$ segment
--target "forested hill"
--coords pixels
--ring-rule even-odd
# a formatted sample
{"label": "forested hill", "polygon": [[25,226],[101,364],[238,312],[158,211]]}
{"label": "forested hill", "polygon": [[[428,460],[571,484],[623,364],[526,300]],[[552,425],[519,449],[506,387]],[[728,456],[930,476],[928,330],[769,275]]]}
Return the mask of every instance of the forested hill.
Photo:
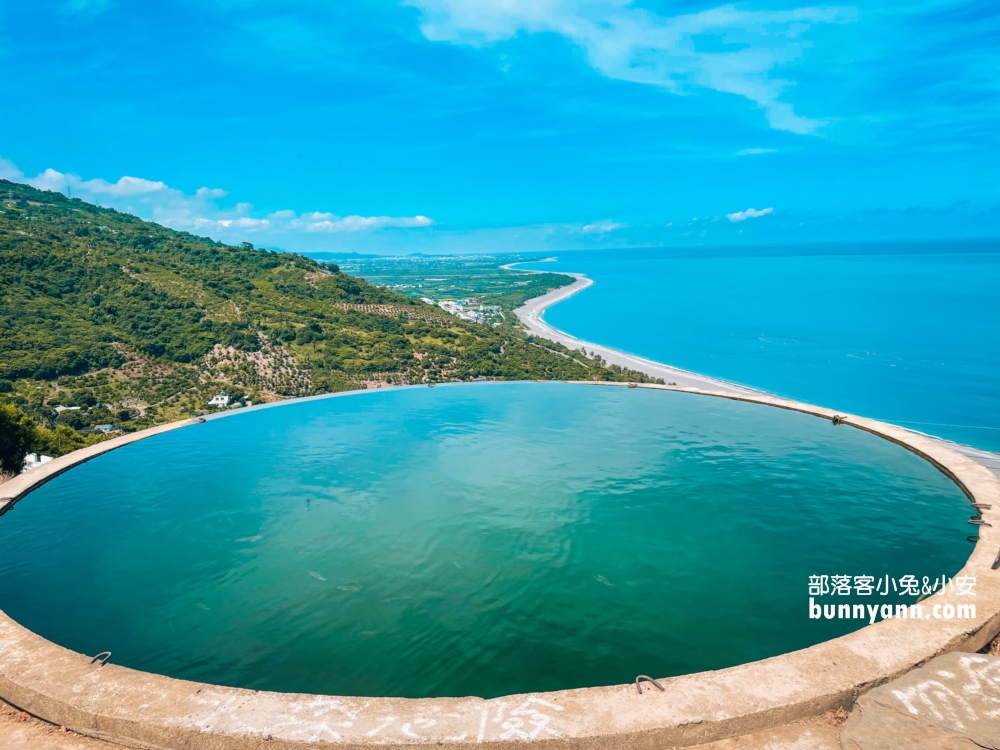
{"label": "forested hill", "polygon": [[483,378],[524,379],[645,379],[543,342],[534,342],[512,327],[495,328],[461,321],[436,308],[371,285],[302,255],[256,249],[248,242],[234,248],[58,194],[0,180],[0,399],[17,405],[37,422],[52,427],[55,405],[82,407],[59,415],[58,422],[81,431],[98,422],[133,429],[207,410],[206,399],[220,390],[256,401],[395,383],[414,383]]}

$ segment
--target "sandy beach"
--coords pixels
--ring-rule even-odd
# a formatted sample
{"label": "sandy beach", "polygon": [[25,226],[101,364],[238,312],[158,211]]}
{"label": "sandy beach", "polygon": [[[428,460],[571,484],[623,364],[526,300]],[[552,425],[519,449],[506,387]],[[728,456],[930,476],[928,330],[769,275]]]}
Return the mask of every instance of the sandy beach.
{"label": "sandy beach", "polygon": [[[667,383],[675,383],[680,386],[739,392],[760,392],[753,389],[695,373],[650,360],[615,349],[576,338],[547,324],[541,317],[546,309],[592,286],[594,281],[579,273],[570,273],[559,271],[563,275],[571,276],[575,279],[574,283],[533,299],[513,312],[532,335],[554,341],[574,350],[583,348],[589,353],[595,353],[603,358],[606,362],[642,372],[652,377],[661,378]],[[501,268],[527,273],[543,273],[539,271],[512,268],[518,264],[507,264]]]}

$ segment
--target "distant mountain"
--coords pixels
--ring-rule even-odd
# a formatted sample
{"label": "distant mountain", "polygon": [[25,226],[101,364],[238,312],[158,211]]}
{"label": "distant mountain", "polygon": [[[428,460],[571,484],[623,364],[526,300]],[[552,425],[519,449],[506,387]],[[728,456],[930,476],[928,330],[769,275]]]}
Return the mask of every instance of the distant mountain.
{"label": "distant mountain", "polygon": [[470,380],[475,378],[644,380],[644,376],[606,367],[548,342],[540,346],[512,327],[494,328],[458,320],[437,308],[369,284],[341,272],[336,265],[296,254],[256,249],[250,244],[229,246],[52,192],[0,180],[0,401],[12,402],[43,425],[63,424],[78,430],[100,423],[129,430],[208,410],[207,399],[224,389],[230,397],[257,401],[391,384]]}

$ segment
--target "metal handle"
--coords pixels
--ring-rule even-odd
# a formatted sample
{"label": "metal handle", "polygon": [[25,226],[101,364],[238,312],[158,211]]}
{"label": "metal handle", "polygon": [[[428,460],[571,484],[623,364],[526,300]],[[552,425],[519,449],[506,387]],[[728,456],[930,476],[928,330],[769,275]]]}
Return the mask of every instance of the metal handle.
{"label": "metal handle", "polygon": [[646,681],[652,684],[662,692],[666,691],[661,684],[656,680],[646,675],[640,675],[636,677],[635,684],[639,693],[642,694],[642,689],[639,681]]}

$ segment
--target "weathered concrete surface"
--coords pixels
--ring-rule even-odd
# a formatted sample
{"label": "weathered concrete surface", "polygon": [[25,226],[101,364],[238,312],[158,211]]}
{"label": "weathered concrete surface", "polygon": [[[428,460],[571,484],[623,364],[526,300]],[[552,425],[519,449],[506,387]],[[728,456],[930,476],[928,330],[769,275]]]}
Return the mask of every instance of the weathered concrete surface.
{"label": "weathered concrete surface", "polygon": [[[818,717],[788,725],[766,729],[760,732],[694,746],[691,750],[842,750],[839,741],[842,721],[831,717]],[[124,746],[80,735],[40,720],[0,702],[0,746],[5,750],[113,750]]]}
{"label": "weathered concrete surface", "polygon": [[753,733],[695,746],[692,750],[842,750],[839,740],[839,736],[842,730],[843,718],[834,717],[830,711],[827,715],[766,729]]}
{"label": "weathered concrete surface", "polygon": [[[112,664],[101,667],[32,633],[0,613],[0,698],[44,719],[90,736],[113,739],[135,747],[224,749],[409,745],[514,747],[637,748],[685,747],[745,735],[842,708],[850,709],[859,695],[947,651],[978,651],[1000,632],[1000,573],[990,568],[1000,549],[1000,481],[990,471],[932,439],[871,420],[844,416],[844,425],[829,429],[864,429],[900,444],[925,458],[957,482],[971,500],[993,506],[984,511],[980,539],[960,574],[977,577],[976,618],[964,620],[888,620],[810,648],[730,669],[663,679],[665,692],[648,691],[640,696],[631,685],[510,696],[486,701],[475,697],[411,700],[281,694],[199,684],[134,671]],[[803,412],[830,419],[834,411],[767,396],[664,386],[644,386],[694,395],[721,397]],[[963,603],[953,591],[933,598],[940,605]],[[63,469],[71,463],[71,457],[61,458]]]}
{"label": "weathered concrete surface", "polygon": [[861,698],[846,723],[840,740],[844,750],[902,750],[912,748],[938,748],[950,750],[1000,749],[1000,657],[981,654],[951,653],[940,657],[886,685],[872,690]]}

